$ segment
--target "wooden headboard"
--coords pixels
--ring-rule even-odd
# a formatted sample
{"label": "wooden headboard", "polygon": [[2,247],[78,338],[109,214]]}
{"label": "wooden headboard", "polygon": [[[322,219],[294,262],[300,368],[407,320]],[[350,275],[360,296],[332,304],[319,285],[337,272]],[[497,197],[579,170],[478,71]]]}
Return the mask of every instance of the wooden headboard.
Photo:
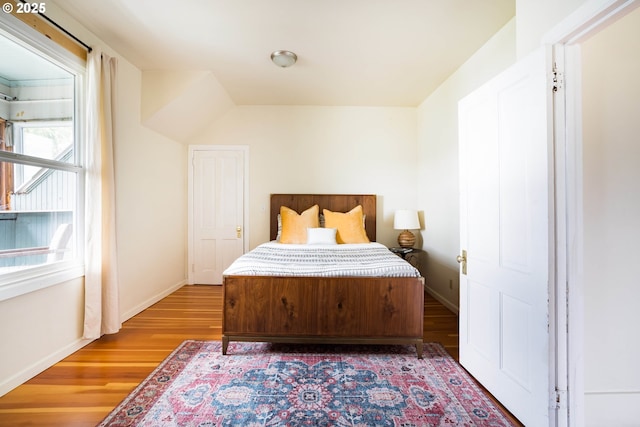
{"label": "wooden headboard", "polygon": [[358,205],[362,205],[364,216],[365,214],[365,227],[369,240],[373,242],[376,241],[376,195],[327,194],[272,194],[270,205],[270,239],[275,241],[277,234],[277,218],[281,206],[285,206],[295,210],[299,213],[316,204],[319,206],[321,214],[325,208],[335,212],[347,212]]}

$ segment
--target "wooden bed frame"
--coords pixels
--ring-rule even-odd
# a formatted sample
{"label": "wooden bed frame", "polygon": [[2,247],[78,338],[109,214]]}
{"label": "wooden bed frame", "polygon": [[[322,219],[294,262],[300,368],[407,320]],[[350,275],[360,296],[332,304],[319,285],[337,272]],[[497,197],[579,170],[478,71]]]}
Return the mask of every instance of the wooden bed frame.
{"label": "wooden bed frame", "polygon": [[[226,355],[229,341],[254,341],[300,343],[359,344],[415,344],[418,358],[422,358],[424,303],[424,278],[333,277],[329,278],[315,277],[225,276],[223,282],[222,353]],[[277,217],[280,207],[284,205],[300,212],[316,204],[322,209],[345,213],[358,205],[362,205],[365,216],[365,226],[370,241],[376,241],[376,195],[324,195],[272,194],[271,199],[271,239],[275,240],[277,231]]]}

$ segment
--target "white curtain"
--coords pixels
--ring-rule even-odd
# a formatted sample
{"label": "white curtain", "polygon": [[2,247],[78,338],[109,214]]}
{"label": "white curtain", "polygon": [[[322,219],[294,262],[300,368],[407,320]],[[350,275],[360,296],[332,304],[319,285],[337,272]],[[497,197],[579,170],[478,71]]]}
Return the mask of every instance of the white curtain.
{"label": "white curtain", "polygon": [[121,327],[119,311],[117,254],[116,247],[114,149],[113,133],[114,123],[116,61],[95,48],[87,56],[87,125],[85,207],[85,295],[84,338],[95,339],[105,334],[117,332]]}

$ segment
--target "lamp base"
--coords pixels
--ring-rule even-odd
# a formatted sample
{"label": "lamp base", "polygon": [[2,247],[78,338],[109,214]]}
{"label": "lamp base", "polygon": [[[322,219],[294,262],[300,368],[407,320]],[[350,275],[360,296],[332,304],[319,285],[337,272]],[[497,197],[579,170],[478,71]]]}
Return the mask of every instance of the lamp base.
{"label": "lamp base", "polygon": [[416,242],[416,238],[414,234],[407,230],[403,230],[398,237],[398,244],[403,248],[412,248]]}

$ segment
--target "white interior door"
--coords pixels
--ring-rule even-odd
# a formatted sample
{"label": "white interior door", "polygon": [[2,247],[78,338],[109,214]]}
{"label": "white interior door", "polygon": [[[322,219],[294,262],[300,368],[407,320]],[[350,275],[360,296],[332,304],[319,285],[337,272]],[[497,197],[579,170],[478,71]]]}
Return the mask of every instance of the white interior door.
{"label": "white interior door", "polygon": [[548,100],[552,96],[548,87],[544,51],[540,50],[512,67],[461,101],[459,107],[461,214],[461,250],[466,252],[466,260],[461,260],[460,288],[460,363],[527,426],[549,426],[549,341],[548,322],[550,213],[549,209]]}
{"label": "white interior door", "polygon": [[223,271],[238,257],[243,253],[245,232],[244,215],[245,161],[245,151],[240,149],[209,150],[192,150],[192,204],[191,227],[192,231],[190,284],[221,284]]}

